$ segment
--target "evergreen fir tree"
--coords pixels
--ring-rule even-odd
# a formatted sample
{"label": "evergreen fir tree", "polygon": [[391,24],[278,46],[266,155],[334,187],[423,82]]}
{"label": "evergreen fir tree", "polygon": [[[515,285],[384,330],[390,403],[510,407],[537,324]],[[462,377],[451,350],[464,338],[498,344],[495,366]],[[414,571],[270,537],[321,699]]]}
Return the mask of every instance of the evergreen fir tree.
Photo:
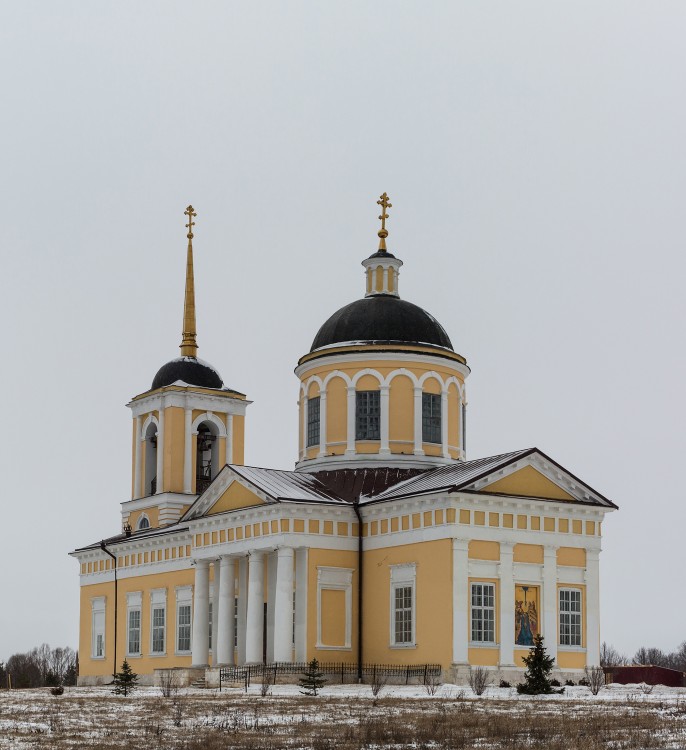
{"label": "evergreen fir tree", "polygon": [[131,668],[126,659],[125,659],[122,664],[121,672],[114,674],[113,686],[114,685],[113,693],[126,696],[134,690],[138,680],[138,676]]}
{"label": "evergreen fir tree", "polygon": [[523,660],[527,668],[525,675],[525,682],[517,685],[517,693],[533,695],[544,694],[561,693],[565,690],[554,690],[551,684],[550,677],[554,662],[553,658],[548,655],[543,644],[543,637],[539,634],[534,637],[534,644],[529,653]]}
{"label": "evergreen fir tree", "polygon": [[322,688],[326,681],[323,676],[323,673],[319,671],[319,663],[316,658],[307,664],[307,668],[299,680],[300,687],[303,688],[300,692],[305,695],[314,696],[318,696],[318,691]]}

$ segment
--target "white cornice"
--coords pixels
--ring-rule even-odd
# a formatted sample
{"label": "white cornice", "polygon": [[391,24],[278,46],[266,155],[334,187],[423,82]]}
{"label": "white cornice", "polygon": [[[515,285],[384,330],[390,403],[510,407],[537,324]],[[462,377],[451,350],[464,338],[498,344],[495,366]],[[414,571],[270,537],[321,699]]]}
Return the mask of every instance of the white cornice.
{"label": "white cornice", "polygon": [[324,470],[377,468],[403,468],[407,469],[414,468],[425,470],[458,463],[457,459],[444,458],[440,456],[419,456],[412,454],[376,454],[358,453],[352,456],[344,454],[340,455],[332,455],[303,460],[296,463],[294,471],[312,473]]}
{"label": "white cornice", "polygon": [[224,395],[199,393],[192,390],[181,391],[177,390],[158,391],[146,396],[137,397],[126,405],[131,409],[133,418],[158,409],[169,407],[175,407],[204,410],[220,413],[227,413],[240,416],[245,415],[247,407],[253,402],[245,399],[239,399],[227,392]]}
{"label": "white cornice", "polygon": [[[451,358],[432,355],[425,352],[417,351],[388,352],[380,351],[338,353],[326,354],[325,350],[321,350],[321,354],[314,359],[297,366],[294,373],[301,379],[311,370],[321,367],[325,362],[326,366],[332,365],[347,364],[351,362],[392,361],[427,364],[436,367],[442,367],[460,373],[465,380],[471,372],[469,367]],[[345,342],[335,346],[346,346]]]}
{"label": "white cornice", "polygon": [[121,502],[122,512],[129,513],[134,511],[158,506],[163,507],[172,507],[179,508],[185,505],[189,505],[193,503],[197,495],[180,493],[165,492],[136,499]]}

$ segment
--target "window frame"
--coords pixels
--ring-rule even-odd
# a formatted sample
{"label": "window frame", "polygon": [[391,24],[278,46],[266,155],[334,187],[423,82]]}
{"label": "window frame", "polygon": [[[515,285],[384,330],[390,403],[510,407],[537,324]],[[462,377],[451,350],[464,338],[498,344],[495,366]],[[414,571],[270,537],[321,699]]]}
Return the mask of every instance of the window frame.
{"label": "window frame", "polygon": [[[558,587],[558,646],[564,649],[568,649],[579,650],[583,649],[584,625],[583,620],[583,589],[571,586]],[[572,595],[578,595],[578,610],[571,609]],[[565,594],[569,595],[567,602],[563,602],[563,598]],[[566,624],[568,629],[568,633],[563,633],[563,629]],[[578,626],[578,633],[573,632],[574,626]],[[572,642],[578,637],[578,643]],[[563,604],[570,605],[563,608]],[[578,618],[578,622],[573,621]],[[567,638],[568,642],[563,641]]]}
{"label": "window frame", "polygon": [[[442,444],[442,394],[438,394],[422,392],[422,442],[437,445]],[[429,414],[427,414],[427,404],[429,407]]]}
{"label": "window frame", "polygon": [[[192,638],[193,618],[192,595],[192,586],[176,587],[176,613],[175,624],[176,628],[175,633],[175,655],[189,655],[192,651]],[[188,628],[188,649],[180,649],[181,628]],[[189,624],[180,622],[181,609],[187,607],[189,611]]]}
{"label": "window frame", "polygon": [[[390,635],[389,644],[391,648],[398,649],[417,648],[416,629],[416,562],[390,566]],[[397,639],[397,621],[396,615],[397,591],[402,589],[410,589],[410,607],[404,607],[402,611],[409,611],[411,620],[410,625],[410,641],[401,641]]]}
{"label": "window frame", "polygon": [[[495,582],[491,581],[470,581],[470,644],[479,647],[483,646],[494,647],[498,645],[497,638],[497,590]],[[492,612],[492,620],[489,624],[492,630],[492,639],[488,640],[485,637],[480,639],[475,637],[474,623],[475,623],[475,612],[481,613],[481,617],[482,633],[488,634],[486,628],[484,628],[484,613]],[[484,589],[491,588],[490,598],[492,599],[492,605],[484,604]],[[475,588],[481,588],[480,594],[482,603],[477,605],[474,604]]]}
{"label": "window frame", "polygon": [[[307,399],[307,421],[306,448],[309,448],[320,445],[321,437],[321,394]],[[316,409],[313,408],[313,402],[316,403]],[[312,414],[316,411],[316,417]]]}
{"label": "window frame", "polygon": [[[355,409],[355,441],[380,441],[381,435],[381,390],[356,390]],[[370,424],[372,420],[376,420],[376,430],[370,430]],[[361,430],[361,420],[364,420],[364,430]],[[370,406],[369,403],[372,399],[376,404]],[[361,401],[366,401],[367,403],[362,405]],[[373,409],[376,413],[370,413]]]}
{"label": "window frame", "polygon": [[[97,660],[104,660],[106,657],[106,597],[96,597],[91,600],[91,658]],[[102,625],[96,625],[96,620],[102,620]],[[98,653],[99,645],[102,652]]]}
{"label": "window frame", "polygon": [[[126,633],[126,656],[133,658],[142,656],[142,592],[129,592],[127,596]],[[132,631],[137,631],[138,645],[138,650],[131,650],[131,637]],[[134,628],[131,627],[131,614],[138,614],[138,625]]]}
{"label": "window frame", "polygon": [[[159,589],[150,591],[150,650],[149,655],[155,657],[166,656],[167,642],[167,612],[166,589]],[[155,631],[161,629],[162,633],[161,639],[162,645],[162,650],[155,650]],[[159,611],[163,612],[161,625],[155,623],[155,611]]]}

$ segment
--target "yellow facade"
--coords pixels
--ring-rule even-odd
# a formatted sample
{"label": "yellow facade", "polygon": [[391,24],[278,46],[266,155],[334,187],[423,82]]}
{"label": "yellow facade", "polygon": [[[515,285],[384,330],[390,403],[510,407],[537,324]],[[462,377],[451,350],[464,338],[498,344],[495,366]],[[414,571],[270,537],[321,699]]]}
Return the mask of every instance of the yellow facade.
{"label": "yellow facade", "polygon": [[[467,462],[465,430],[467,362],[455,351],[441,326],[422,309],[399,300],[398,286],[401,261],[386,252],[384,223],[379,252],[364,260],[366,296],[357,319],[353,311],[322,327],[311,350],[298,361],[298,459],[295,472],[244,467],[246,396],[226,386],[215,369],[197,359],[192,239],[189,235],[181,356],[160,368],[150,389],[132,399],[131,499],[122,503],[122,534],[74,551],[81,575],[80,658],[82,682],[105,681],[126,657],[136,672],[150,682],[156,670],[178,666],[196,675],[208,667],[270,661],[304,661],[439,666],[445,679],[463,680],[470,666],[483,666],[518,680],[527,650],[515,645],[515,616],[519,643],[526,643],[520,593],[524,591],[532,632],[542,632],[560,670],[573,673],[598,660],[598,562],[602,517],[615,506],[535,448]],[[140,635],[140,654],[127,654],[133,633]],[[385,193],[380,202],[385,223],[389,204]],[[416,335],[394,326],[401,317]]]}

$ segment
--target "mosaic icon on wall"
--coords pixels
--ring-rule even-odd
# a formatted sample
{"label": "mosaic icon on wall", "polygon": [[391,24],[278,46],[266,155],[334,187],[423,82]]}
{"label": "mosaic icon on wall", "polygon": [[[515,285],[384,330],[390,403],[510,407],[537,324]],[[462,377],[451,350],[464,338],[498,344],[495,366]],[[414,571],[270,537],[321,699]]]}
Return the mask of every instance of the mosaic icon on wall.
{"label": "mosaic icon on wall", "polygon": [[535,586],[516,584],[515,589],[515,641],[516,645],[531,647],[534,643],[534,638],[539,632],[539,587]]}

